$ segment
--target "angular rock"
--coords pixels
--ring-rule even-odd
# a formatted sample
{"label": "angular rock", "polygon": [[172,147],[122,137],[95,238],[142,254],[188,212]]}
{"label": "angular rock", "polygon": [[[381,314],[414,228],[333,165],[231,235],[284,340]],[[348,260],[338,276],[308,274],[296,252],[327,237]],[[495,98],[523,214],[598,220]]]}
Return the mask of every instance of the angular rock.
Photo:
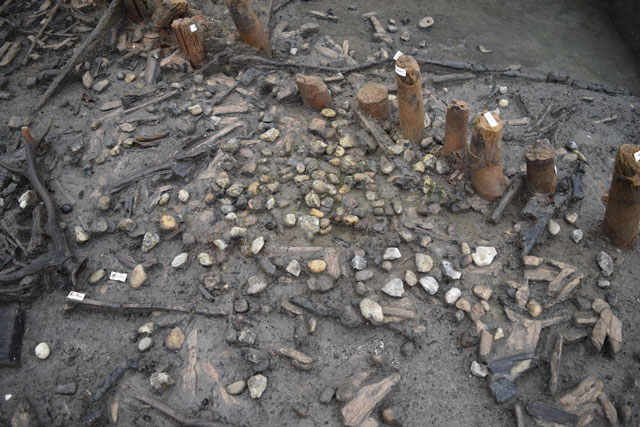
{"label": "angular rock", "polygon": [[613,272],[614,266],[612,258],[605,252],[601,251],[596,257],[597,262],[602,271],[602,275],[605,277],[610,277]]}
{"label": "angular rock", "polygon": [[420,253],[416,253],[415,257],[416,267],[417,271],[421,273],[426,273],[430,272],[433,268],[433,260],[429,255]]}
{"label": "angular rock", "polygon": [[248,390],[249,388],[250,397],[253,399],[259,399],[262,395],[266,389],[267,385],[267,378],[261,374],[257,374],[249,379],[247,382]]}
{"label": "angular rock", "polygon": [[454,280],[457,280],[461,278],[462,273],[455,270],[452,265],[451,262],[447,261],[442,261],[443,273],[445,275],[449,277]]}
{"label": "angular rock", "polygon": [[268,284],[266,280],[263,276],[257,275],[255,276],[251,276],[248,280],[248,287],[246,291],[248,295],[253,295],[258,293],[262,291],[266,288]]}
{"label": "angular rock", "polygon": [[387,295],[399,298],[403,296],[404,292],[403,281],[398,278],[394,278],[385,284],[382,290]]}
{"label": "angular rock", "polygon": [[381,324],[384,320],[384,316],[382,311],[382,307],[376,302],[368,298],[363,298],[365,299],[361,300],[359,305],[362,316],[366,319],[371,321],[372,324],[377,325]]}
{"label": "angular rock", "polygon": [[425,277],[420,278],[419,282],[422,287],[425,291],[431,295],[435,295],[439,289],[439,285],[437,281],[434,277],[429,276],[425,276]]}
{"label": "angular rock", "polygon": [[383,260],[388,260],[390,261],[395,260],[401,258],[401,254],[398,248],[394,247],[390,247],[385,250],[385,251],[383,255]]}

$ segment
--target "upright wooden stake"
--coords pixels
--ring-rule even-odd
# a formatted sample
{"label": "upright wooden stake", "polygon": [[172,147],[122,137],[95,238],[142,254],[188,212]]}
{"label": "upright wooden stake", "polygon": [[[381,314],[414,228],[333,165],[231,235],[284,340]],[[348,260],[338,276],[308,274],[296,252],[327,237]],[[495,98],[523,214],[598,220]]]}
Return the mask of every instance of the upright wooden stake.
{"label": "upright wooden stake", "polygon": [[527,169],[527,179],[528,185],[531,191],[546,194],[551,194],[555,192],[556,182],[555,151],[553,147],[547,139],[539,140],[532,146],[527,149],[525,154]]}
{"label": "upright wooden stake", "polygon": [[449,104],[446,116],[444,142],[444,153],[447,154],[456,151],[462,151],[463,154],[467,146],[469,111],[467,102],[454,100]]}
{"label": "upright wooden stake", "polygon": [[491,112],[486,112],[478,115],[474,121],[474,127],[468,152],[469,156],[468,162],[473,186],[477,193],[483,198],[491,201],[495,200],[501,196],[505,190],[506,184],[502,169],[501,158],[501,138],[502,124],[499,118],[496,118]]}
{"label": "upright wooden stake", "polygon": [[268,58],[272,57],[271,47],[267,35],[262,26],[248,0],[225,0],[229,11],[242,40],[249,45],[254,47]]}
{"label": "upright wooden stake", "polygon": [[153,19],[153,24],[158,28],[165,28],[169,26],[174,19],[182,17],[187,13],[188,7],[186,0],[164,0],[155,13]]}
{"label": "upright wooden stake", "polygon": [[386,120],[390,117],[390,104],[388,98],[388,92],[385,86],[378,84],[370,84],[365,86],[358,90],[357,97],[358,105],[361,110],[375,118]]}
{"label": "upright wooden stake", "polygon": [[194,20],[190,18],[175,19],[171,25],[171,26],[176,36],[181,52],[191,63],[194,68],[200,67],[203,63],[206,57],[205,49],[200,36],[200,30]]}
{"label": "upright wooden stake", "polygon": [[630,248],[635,246],[640,220],[640,146],[625,144],[620,147],[615,163],[603,224],[603,232],[612,245],[621,248]]}
{"label": "upright wooden stake", "polygon": [[404,136],[417,144],[421,141],[424,131],[424,110],[422,97],[421,78],[419,65],[413,57],[402,55],[396,61],[396,75],[398,91],[398,103],[401,131]]}
{"label": "upright wooden stake", "polygon": [[127,15],[133,22],[138,23],[143,22],[150,13],[147,4],[145,0],[123,0],[123,3],[127,10]]}

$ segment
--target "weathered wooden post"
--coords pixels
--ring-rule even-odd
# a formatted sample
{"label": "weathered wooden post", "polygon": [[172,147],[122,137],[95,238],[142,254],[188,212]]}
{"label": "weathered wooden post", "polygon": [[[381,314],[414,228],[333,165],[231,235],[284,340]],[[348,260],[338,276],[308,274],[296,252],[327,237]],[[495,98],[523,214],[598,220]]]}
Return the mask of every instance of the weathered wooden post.
{"label": "weathered wooden post", "polygon": [[170,26],[173,20],[184,16],[188,10],[188,5],[186,0],[164,0],[160,5],[154,14],[153,19],[153,24],[160,29]]}
{"label": "weathered wooden post", "polygon": [[375,118],[383,120],[389,119],[390,115],[390,104],[388,98],[388,92],[385,86],[377,84],[368,84],[359,89],[357,96],[358,105],[361,110]]}
{"label": "weathered wooden post", "polygon": [[401,55],[396,60],[396,76],[398,91],[398,103],[401,131],[404,136],[417,144],[421,141],[424,131],[424,110],[422,94],[420,68],[415,59],[411,56]]}
{"label": "weathered wooden post", "polygon": [[123,0],[123,3],[128,12],[127,15],[133,22],[138,23],[142,22],[150,15],[150,11],[147,2],[144,0]]}
{"label": "weathered wooden post", "polygon": [[242,40],[249,45],[258,49],[261,53],[270,58],[272,55],[271,49],[267,35],[259,21],[255,12],[247,0],[225,0],[229,11]]}
{"label": "weathered wooden post", "polygon": [[615,163],[603,224],[603,231],[611,244],[619,248],[629,248],[635,246],[640,220],[640,146],[636,145],[625,144],[620,147]]}
{"label": "weathered wooden post", "polygon": [[501,160],[501,138],[502,124],[499,118],[495,118],[491,112],[485,112],[478,115],[474,121],[474,127],[468,152],[469,156],[468,161],[471,178],[473,186],[477,193],[483,198],[491,201],[495,200],[503,194],[506,186],[506,181],[503,174]]}
{"label": "weathered wooden post", "polygon": [[548,139],[539,140],[532,146],[527,149],[525,153],[527,170],[527,182],[530,190],[534,192],[545,194],[551,194],[555,192],[556,182],[555,151]]}
{"label": "weathered wooden post", "polygon": [[181,52],[191,63],[194,68],[200,67],[203,63],[206,57],[206,53],[200,35],[200,31],[194,19],[189,18],[183,18],[174,20],[171,26],[176,36]]}
{"label": "weathered wooden post", "polygon": [[317,111],[320,111],[325,108],[329,108],[333,106],[331,93],[322,79],[316,76],[311,76],[300,74],[296,74],[296,83],[303,102],[310,108]]}
{"label": "weathered wooden post", "polygon": [[444,147],[444,153],[448,154],[455,151],[462,151],[463,154],[467,146],[469,111],[467,102],[454,100],[449,105],[447,111],[445,124]]}

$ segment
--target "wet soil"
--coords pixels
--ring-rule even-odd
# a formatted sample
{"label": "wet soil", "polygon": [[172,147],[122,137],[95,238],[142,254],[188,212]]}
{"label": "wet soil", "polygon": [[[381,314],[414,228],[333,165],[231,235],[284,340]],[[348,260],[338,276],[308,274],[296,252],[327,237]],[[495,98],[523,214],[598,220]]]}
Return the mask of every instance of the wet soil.
{"label": "wet soil", "polygon": [[[252,154],[246,157],[226,151],[222,162],[212,163],[218,149],[194,162],[193,170],[185,179],[163,174],[142,180],[113,196],[107,213],[95,209],[104,185],[139,169],[170,159],[192,135],[215,133],[214,120],[194,117],[184,109],[192,104],[211,105],[202,87],[221,73],[236,79],[240,70],[221,65],[205,72],[201,80],[192,73],[164,70],[156,94],[168,92],[171,83],[180,83],[180,94],[152,108],[103,122],[96,132],[90,122],[105,115],[97,107],[120,97],[135,84],[116,79],[118,71],[142,74],[145,60],[118,61],[123,56],[102,45],[98,53],[111,61],[101,69],[112,85],[102,94],[83,89],[79,74],[70,77],[48,105],[35,115],[29,111],[48,83],[25,87],[26,80],[56,59],[53,53],[9,76],[6,89],[14,96],[0,105],[4,152],[16,149],[19,131],[8,129],[6,123],[12,115],[28,116],[37,134],[52,114],[56,120],[39,161],[57,204],[70,204],[74,211],[62,215],[62,224],[75,252],[89,259],[76,290],[103,301],[176,304],[188,307],[223,308],[244,297],[250,310],[218,318],[179,314],[107,312],[69,307],[65,299],[71,289],[65,277],[54,273],[33,278],[43,293],[35,300],[21,303],[27,313],[21,367],[0,369],[0,423],[8,424],[20,401],[29,400],[41,425],[82,426],[95,404],[91,397],[113,370],[130,360],[138,360],[141,370],[129,369],[118,383],[131,383],[150,395],[149,376],[154,371],[167,371],[177,384],[156,397],[183,414],[241,426],[341,426],[341,402],[319,403],[319,395],[328,386],[338,386],[362,370],[370,373],[371,381],[396,372],[402,379],[372,415],[380,421],[379,409],[394,405],[404,409],[405,425],[514,426],[513,400],[499,406],[492,397],[485,379],[470,375],[469,366],[477,357],[477,346],[465,347],[461,342],[462,333],[475,334],[476,325],[467,317],[460,323],[442,296],[454,285],[473,303],[472,287],[481,284],[492,287],[491,309],[482,319],[492,332],[501,327],[507,337],[512,330],[497,297],[507,294],[506,280],[524,281],[516,228],[532,225],[519,214],[528,195],[523,191],[506,211],[499,225],[490,225],[481,211],[452,212],[443,201],[441,212],[422,219],[434,225],[432,230],[407,229],[426,200],[419,186],[400,189],[379,172],[381,151],[366,153],[359,147],[346,152],[369,162],[359,166],[364,171],[375,171],[375,191],[380,199],[403,204],[403,215],[373,216],[363,188],[354,185],[351,192],[365,213],[356,229],[335,223],[331,232],[308,239],[300,229],[282,227],[285,214],[308,215],[303,189],[292,181],[280,183],[274,210],[238,212],[237,222],[225,220],[219,200],[210,205],[203,203],[214,179],[208,172],[226,170],[232,180],[248,185],[266,175],[270,181],[281,181],[292,156],[299,161],[308,156],[308,143],[318,138],[307,131],[307,123],[320,116],[294,99],[279,103],[259,82],[247,88],[264,101],[281,134],[275,144],[259,140],[260,109],[238,115],[244,126],[222,140],[237,138]],[[467,101],[472,114],[495,109],[498,97],[509,99],[509,107],[499,109],[504,126],[503,167],[512,175],[523,168],[525,150],[537,137],[548,136],[558,150],[558,176],[570,175],[577,165],[562,149],[568,141],[575,141],[588,161],[584,183],[586,197],[553,216],[563,229],[536,245],[531,254],[572,264],[586,275],[569,300],[542,313],[543,318],[579,310],[579,299],[607,298],[623,324],[624,345],[614,360],[596,351],[588,338],[564,345],[558,396],[589,375],[598,375],[615,407],[630,406],[633,426],[639,422],[638,351],[638,250],[616,251],[599,232],[615,156],[619,145],[639,143],[639,98],[576,89],[566,84],[527,81],[486,73],[467,81],[424,87],[425,109],[431,120],[424,137],[444,137],[445,106],[454,99]],[[405,288],[405,301],[417,315],[414,320],[377,327],[365,322],[356,328],[347,327],[336,317],[322,317],[305,310],[297,317],[282,308],[282,301],[301,294],[339,314],[348,304],[358,310],[359,296],[350,262],[356,250],[362,249],[375,275],[368,283],[384,306],[397,303],[379,290],[388,280],[414,268],[415,252],[431,254],[438,271],[443,260],[460,261],[460,244],[495,246],[499,255],[487,271],[463,267],[461,281],[440,280],[440,290],[433,298],[418,286]],[[591,330],[568,322],[543,330],[534,368],[517,381],[517,402],[554,401],[548,390],[548,359],[556,334]],[[335,118],[348,121],[339,128],[344,135],[360,130],[353,116],[356,90],[366,81],[395,85],[392,65],[384,65],[330,84],[336,106],[351,105]],[[315,255],[298,255],[281,248],[309,246],[337,249],[342,273],[329,293],[317,294],[308,290],[306,262]],[[98,404],[118,413],[118,426],[170,426],[176,423],[120,391],[117,383]],[[242,357],[241,347],[252,347],[269,355],[268,386],[260,399],[251,399],[247,392],[232,397],[223,390],[230,383],[253,376],[255,367]],[[111,254],[110,249],[140,261],[154,257],[158,260],[141,289],[106,278],[89,285],[88,276],[98,269],[131,273]],[[125,139],[117,124],[160,115],[160,120],[136,122],[134,136],[170,130],[171,134],[156,148],[126,148],[100,165],[95,162],[111,142]],[[247,51],[233,39],[232,25],[222,6],[197,1],[195,7],[215,18],[208,22],[209,46],[230,46],[235,51]],[[527,126],[508,125],[509,120],[540,117],[550,103],[573,111],[555,133],[524,138]],[[182,218],[183,231],[196,236],[194,243],[162,235],[161,243],[148,254],[140,252],[143,232],[158,232],[159,218],[167,213]],[[259,273],[258,257],[267,257],[279,267],[296,258],[304,268],[297,279],[280,267],[263,293],[247,296],[247,278]],[[13,230],[30,225],[31,212],[20,212],[16,198],[29,188],[25,179],[10,176],[18,188],[6,197],[2,217]],[[610,290],[597,287],[600,271],[594,257],[604,249],[616,262]],[[293,347],[313,358],[312,371],[301,371],[275,352],[279,347]],[[255,222],[246,236],[222,251],[210,242],[225,237],[232,226]],[[198,343],[173,352],[164,345],[165,337],[176,326]],[[81,226],[88,231],[99,218],[108,222],[108,233],[94,233],[86,244],[75,244],[74,227]],[[140,354],[136,330],[149,321],[156,323],[151,350]],[[264,69],[263,81],[273,80],[277,89],[294,81],[293,71]],[[389,272],[381,268],[381,253],[393,245],[403,253]],[[546,60],[516,55],[517,49],[495,63],[521,63],[535,68]],[[302,12],[323,5],[303,3],[299,8],[287,7],[280,14],[308,23]],[[430,169],[426,173],[454,195],[468,182],[467,176],[456,186]],[[450,37],[436,32],[447,13],[437,12],[433,36],[441,46],[450,45]],[[214,277],[213,302],[207,301],[198,288],[206,276]],[[229,343],[229,337],[248,330],[257,336],[254,344]],[[258,256],[247,255],[248,244],[263,235],[267,245]],[[317,158],[316,170],[347,176],[328,163],[329,155]],[[52,348],[48,360],[38,360],[33,348],[43,340]],[[77,392],[71,396],[54,393],[57,384],[77,383]],[[184,385],[191,357],[197,380],[193,390]],[[195,256],[204,251],[216,259],[212,267],[201,267]],[[188,263],[177,270],[170,265],[175,255],[188,251]],[[131,233],[117,230],[115,226],[127,216],[137,225]],[[452,73],[450,69],[424,66],[423,76]],[[222,105],[246,104],[245,96],[234,92]],[[531,296],[543,301],[546,285],[534,282]],[[170,193],[170,201],[164,206],[150,204],[161,191]],[[259,164],[254,175],[241,174],[240,169],[252,160]],[[561,219],[568,211],[579,214],[574,227]],[[357,17],[358,32],[364,40],[371,30]],[[586,235],[578,245],[569,236],[575,227]],[[196,130],[190,135],[180,130],[182,121],[192,123]],[[190,192],[188,203],[177,201],[179,188]],[[468,39],[467,50],[474,50],[476,42],[492,46],[490,41]],[[491,95],[497,85],[509,88],[504,96]],[[390,133],[397,134],[398,118],[395,108]],[[418,245],[422,236],[433,238],[425,249]],[[307,41],[314,45],[327,30],[322,30]],[[319,323],[312,334],[307,325],[312,317]],[[366,56],[356,44],[356,57],[360,62]],[[395,15],[392,3],[379,8]],[[95,425],[117,424],[105,417]],[[430,148],[422,148],[415,159],[423,158]],[[409,231],[415,235],[413,241],[400,237]],[[605,123],[595,123],[613,115],[618,119]],[[306,407],[306,418],[293,410]],[[592,425],[606,425],[598,415]],[[135,27],[119,29],[131,35]],[[87,92],[93,101],[81,100]],[[71,151],[81,141],[81,151]],[[333,11],[343,17],[341,6]],[[130,216],[126,208],[134,200]]]}

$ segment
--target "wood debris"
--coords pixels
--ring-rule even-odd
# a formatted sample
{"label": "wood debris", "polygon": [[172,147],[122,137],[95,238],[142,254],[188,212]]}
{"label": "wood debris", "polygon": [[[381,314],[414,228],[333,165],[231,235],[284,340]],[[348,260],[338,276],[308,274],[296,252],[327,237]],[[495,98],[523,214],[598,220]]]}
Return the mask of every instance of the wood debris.
{"label": "wood debris", "polygon": [[392,388],[400,379],[400,374],[393,374],[376,383],[366,386],[359,390],[355,397],[349,403],[343,407],[342,411],[345,426],[359,426],[368,416],[381,400],[385,398]]}

